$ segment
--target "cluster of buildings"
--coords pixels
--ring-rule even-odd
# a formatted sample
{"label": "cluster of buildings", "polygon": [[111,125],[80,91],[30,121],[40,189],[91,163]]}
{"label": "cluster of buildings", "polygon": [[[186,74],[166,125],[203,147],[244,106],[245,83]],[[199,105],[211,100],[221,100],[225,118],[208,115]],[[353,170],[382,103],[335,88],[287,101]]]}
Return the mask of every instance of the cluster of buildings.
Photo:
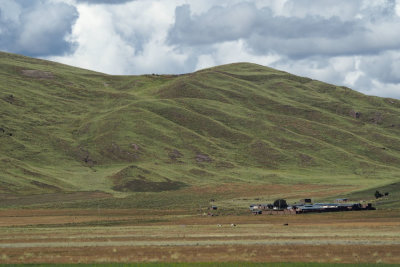
{"label": "cluster of buildings", "polygon": [[[349,199],[336,199],[334,203],[312,203],[312,199],[301,199],[299,204],[287,205],[286,202],[282,206],[280,202],[278,202],[280,206],[271,204],[254,204],[250,205],[250,211],[254,214],[297,214],[301,213],[322,212],[348,211],[361,210],[375,210],[371,203],[352,203],[347,200]],[[276,200],[274,204],[278,203]]]}

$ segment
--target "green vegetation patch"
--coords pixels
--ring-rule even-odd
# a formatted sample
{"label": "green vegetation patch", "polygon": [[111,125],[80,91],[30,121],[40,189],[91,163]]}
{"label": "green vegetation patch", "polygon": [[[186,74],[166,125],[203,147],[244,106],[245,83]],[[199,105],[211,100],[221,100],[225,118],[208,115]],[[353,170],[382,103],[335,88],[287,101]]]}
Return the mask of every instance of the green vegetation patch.
{"label": "green vegetation patch", "polygon": [[[241,192],[203,192],[192,194],[188,191],[234,183],[249,188],[255,185],[281,184],[344,185],[360,190],[379,188],[399,182],[400,164],[400,101],[363,95],[348,88],[335,86],[254,64],[242,63],[225,65],[183,75],[112,76],[51,62],[0,52],[0,170],[0,204],[2,208],[28,206],[61,206],[66,202],[89,208],[92,204],[81,198],[58,202],[20,201],[24,196],[59,195],[75,192],[103,192],[119,199],[94,201],[112,207],[129,207],[165,199],[175,207],[183,207],[205,203],[207,198],[229,199],[243,197]],[[396,207],[395,203],[388,203],[381,207]],[[303,197],[312,197],[304,190]],[[267,194],[253,197],[268,198]]]}

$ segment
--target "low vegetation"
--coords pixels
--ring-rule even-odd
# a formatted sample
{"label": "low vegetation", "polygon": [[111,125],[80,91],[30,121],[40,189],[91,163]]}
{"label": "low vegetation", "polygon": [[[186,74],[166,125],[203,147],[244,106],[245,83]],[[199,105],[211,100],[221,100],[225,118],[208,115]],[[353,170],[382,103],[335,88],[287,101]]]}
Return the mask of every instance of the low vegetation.
{"label": "low vegetation", "polygon": [[[133,264],[135,263],[127,264],[114,264],[96,264],[97,267],[354,267],[391,267],[396,265],[390,264],[349,264],[319,263],[259,263],[149,263]],[[18,265],[12,265],[18,267],[48,267],[53,265],[47,264],[22,264]],[[94,265],[84,264],[59,264],[56,266],[63,267],[88,267]]]}
{"label": "low vegetation", "polygon": [[279,216],[259,215],[236,216],[230,215],[219,216],[187,215],[184,211],[156,210],[115,209],[59,210],[40,209],[0,210],[0,262],[9,264],[34,263],[38,264],[48,263],[54,264],[77,263],[97,264],[108,263],[146,263],[155,262],[200,266],[199,262],[214,262],[226,267],[222,262],[228,262],[227,265],[249,266],[253,263],[290,262],[294,267],[299,262],[325,264],[329,266],[334,263],[363,264],[367,263],[396,264],[400,261],[399,249],[400,245],[400,212],[385,210],[333,213],[321,213]]}
{"label": "low vegetation", "polygon": [[[233,199],[233,206],[245,206],[256,198],[272,200],[283,197],[291,201],[303,197],[334,197],[338,194],[373,197],[376,190],[391,192],[381,207],[394,207],[399,198],[400,148],[400,100],[367,96],[344,87],[331,85],[258,65],[246,63],[231,64],[182,75],[112,76],[55,63],[6,53],[0,53],[0,183],[0,208],[28,206],[57,207],[169,207],[182,208],[208,204],[209,199],[216,198],[223,206]],[[281,184],[281,189],[309,185],[296,193],[287,191],[265,192],[253,188]],[[324,191],[313,190],[313,186],[329,187]],[[228,183],[234,191],[222,190]]]}

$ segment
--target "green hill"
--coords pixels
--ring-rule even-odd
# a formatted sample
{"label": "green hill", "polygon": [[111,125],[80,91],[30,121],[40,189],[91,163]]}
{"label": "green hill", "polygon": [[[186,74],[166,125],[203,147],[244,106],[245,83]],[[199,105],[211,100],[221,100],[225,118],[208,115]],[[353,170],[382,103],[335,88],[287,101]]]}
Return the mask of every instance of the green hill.
{"label": "green hill", "polygon": [[[181,75],[112,76],[51,62],[0,52],[0,195],[3,207],[14,203],[9,199],[21,199],[30,195],[48,196],[49,202],[56,196],[64,195],[63,201],[73,201],[77,192],[88,192],[88,198],[76,199],[83,206],[92,201],[106,205],[138,206],[145,205],[183,205],[216,197],[225,201],[256,195],[267,198],[279,194],[294,198],[308,194],[327,197],[343,192],[367,190],[400,183],[400,100],[367,96],[347,88],[332,85],[254,64],[244,63],[230,64]],[[278,184],[281,189],[272,192],[267,190]],[[103,196],[105,200],[94,200]]]}

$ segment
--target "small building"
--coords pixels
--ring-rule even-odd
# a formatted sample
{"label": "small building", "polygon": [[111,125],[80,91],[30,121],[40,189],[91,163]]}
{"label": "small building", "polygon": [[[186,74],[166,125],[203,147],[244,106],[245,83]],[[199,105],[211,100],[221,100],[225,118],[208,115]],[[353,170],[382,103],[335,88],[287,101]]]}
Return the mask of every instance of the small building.
{"label": "small building", "polygon": [[261,205],[259,204],[251,204],[249,207],[251,211],[257,210],[261,210]]}
{"label": "small building", "polygon": [[251,211],[256,211],[261,210],[262,212],[262,210],[266,211],[264,210],[269,210],[273,209],[273,205],[271,204],[251,204],[249,207]]}
{"label": "small building", "polygon": [[305,205],[313,204],[312,203],[312,199],[310,198],[306,198],[304,199],[300,199],[299,203]]}

